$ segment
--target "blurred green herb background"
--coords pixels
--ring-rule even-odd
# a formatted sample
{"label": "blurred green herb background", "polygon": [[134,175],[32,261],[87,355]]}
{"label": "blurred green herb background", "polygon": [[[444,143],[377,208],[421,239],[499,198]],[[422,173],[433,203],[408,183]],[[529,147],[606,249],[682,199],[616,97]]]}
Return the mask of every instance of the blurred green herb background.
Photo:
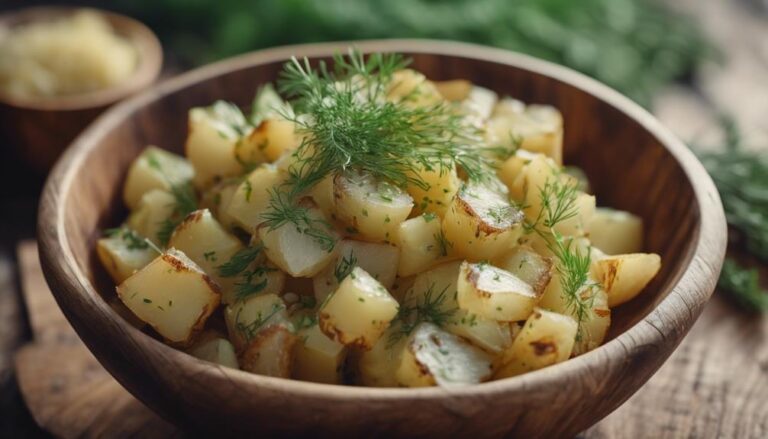
{"label": "blurred green herb background", "polygon": [[401,37],[448,39],[473,42],[519,51],[562,64],[583,72],[619,90],[645,106],[650,105],[653,95],[670,82],[691,75],[713,52],[699,30],[692,22],[653,0],[329,0],[322,1],[301,0],[120,0],[121,8],[149,24],[184,64],[196,65],[255,49],[295,43],[357,39]]}

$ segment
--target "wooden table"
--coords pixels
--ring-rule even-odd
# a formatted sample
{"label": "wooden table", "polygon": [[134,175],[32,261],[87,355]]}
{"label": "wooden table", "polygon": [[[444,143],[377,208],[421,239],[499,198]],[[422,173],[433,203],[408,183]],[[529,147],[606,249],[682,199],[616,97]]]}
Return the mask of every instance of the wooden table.
{"label": "wooden table", "polygon": [[[34,420],[47,432],[66,437],[129,437],[172,437],[181,435],[175,428],[158,418],[126,392],[100,366],[74,335],[47,291],[36,262],[36,246],[28,243],[19,247],[18,257],[26,306],[22,305],[9,256],[0,252],[0,437],[43,437],[47,434],[35,425],[20,398],[16,384],[18,379]],[[750,315],[733,306],[718,292],[707,306],[703,314],[676,352],[650,381],[624,405],[579,437],[585,438],[630,438],[729,437],[768,438],[768,316]],[[725,109],[735,115],[749,143],[768,146],[768,124],[764,121],[768,110],[768,18],[749,9],[744,1],[712,0],[668,0],[673,5],[700,20],[713,40],[727,50],[727,64],[706,68],[693,89],[676,86],[660,96],[654,112],[683,139],[714,140],[718,138],[713,108]],[[17,350],[22,341],[33,337],[35,342]]]}

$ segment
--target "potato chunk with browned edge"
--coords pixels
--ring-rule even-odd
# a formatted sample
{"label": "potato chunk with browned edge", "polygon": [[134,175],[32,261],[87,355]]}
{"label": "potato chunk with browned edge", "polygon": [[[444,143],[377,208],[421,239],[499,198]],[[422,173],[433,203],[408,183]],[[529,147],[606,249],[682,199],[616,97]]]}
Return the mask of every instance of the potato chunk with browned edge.
{"label": "potato chunk with browned edge", "polygon": [[117,287],[117,294],[123,302],[137,317],[146,322],[168,341],[181,345],[189,344],[196,332],[202,329],[207,319],[220,302],[220,293],[218,285],[207,276],[201,268],[180,251],[169,249],[145,267],[131,276]]}
{"label": "potato chunk with browned edge", "polygon": [[524,320],[530,315],[540,296],[531,286],[507,271],[484,263],[471,263],[465,262],[461,265],[457,288],[457,301],[460,307],[472,313],[497,321],[517,321]]}
{"label": "potato chunk with browned edge", "polygon": [[340,343],[331,339],[322,332],[319,326],[315,324],[298,332],[299,341],[294,350],[294,358],[293,377],[302,380],[322,383],[337,384],[341,383],[341,373],[346,353],[346,347]]}
{"label": "potato chunk with browned edge", "polygon": [[608,296],[608,307],[614,307],[626,302],[637,296],[655,276],[661,268],[661,260],[658,254],[639,253],[629,254],[597,256],[592,263],[592,274],[605,290]]}
{"label": "potato chunk with browned edge", "polygon": [[119,284],[134,273],[148,264],[157,256],[157,252],[144,242],[143,238],[130,229],[123,227],[114,232],[111,236],[99,239],[97,242],[97,253],[102,264],[115,282]]}
{"label": "potato chunk with browned edge", "polygon": [[313,278],[313,288],[315,297],[318,302],[322,302],[330,294],[337,289],[340,281],[339,277],[341,273],[348,272],[352,267],[357,266],[363,269],[388,289],[394,284],[397,272],[398,260],[400,256],[400,252],[397,247],[382,243],[374,243],[351,240],[344,240],[338,243],[338,254],[335,260]]}
{"label": "potato chunk with browned edge", "polygon": [[345,345],[354,346],[370,350],[398,313],[398,303],[380,283],[369,274],[360,268],[356,266],[343,280],[336,291],[329,297],[319,310],[319,324],[323,332],[330,337]]}
{"label": "potato chunk with browned edge", "polygon": [[187,160],[182,157],[154,146],[148,146],[133,162],[130,167],[124,185],[123,198],[127,207],[132,210],[137,207],[142,196],[149,191],[155,189],[169,191],[173,185],[183,184],[191,180],[194,175],[194,170]]}

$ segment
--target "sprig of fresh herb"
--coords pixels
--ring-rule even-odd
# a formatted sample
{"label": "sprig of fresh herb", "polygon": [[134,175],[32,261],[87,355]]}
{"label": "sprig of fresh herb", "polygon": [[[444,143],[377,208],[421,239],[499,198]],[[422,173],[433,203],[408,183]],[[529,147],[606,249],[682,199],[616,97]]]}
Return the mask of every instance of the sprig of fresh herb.
{"label": "sprig of fresh herb", "polygon": [[260,293],[267,287],[269,280],[266,276],[267,274],[276,270],[275,268],[262,265],[251,270],[247,270],[242,273],[243,280],[234,284],[235,290],[235,296],[237,300],[243,300],[253,295]]}
{"label": "sprig of fresh herb", "polygon": [[727,258],[724,263],[718,284],[719,288],[730,293],[731,296],[743,307],[750,310],[760,312],[768,312],[768,292],[760,287],[759,276],[757,268],[746,269],[733,259]]}
{"label": "sprig of fresh herb", "polygon": [[263,316],[259,313],[258,317],[254,320],[246,324],[240,321],[240,315],[242,311],[242,307],[238,312],[235,318],[235,329],[241,333],[245,338],[247,343],[253,340],[261,328],[265,326],[276,314],[285,309],[285,306],[281,304],[275,304],[269,314]]}
{"label": "sprig of fresh herb", "polygon": [[339,284],[353,271],[353,270],[357,265],[357,259],[354,254],[354,251],[348,256],[344,256],[339,262],[334,269],[334,276]]}
{"label": "sprig of fresh herb", "polygon": [[127,249],[132,250],[142,250],[148,248],[148,245],[145,239],[132,230],[126,227],[120,227],[116,228],[108,229],[104,231],[105,236],[112,237],[118,237],[123,240],[126,244]]}
{"label": "sprig of fresh herb", "polygon": [[458,310],[458,308],[446,308],[444,305],[450,285],[446,285],[440,292],[436,293],[436,286],[433,282],[424,293],[422,300],[416,299],[416,304],[402,304],[399,309],[396,317],[392,323],[392,327],[397,329],[389,334],[387,341],[387,347],[390,348],[397,344],[402,338],[407,337],[421,322],[428,322],[440,327],[444,326],[450,322],[453,316]]}
{"label": "sprig of fresh herb", "polygon": [[228,261],[218,267],[218,272],[221,277],[234,277],[239,275],[245,271],[257,258],[261,253],[263,249],[263,245],[257,244],[243,249],[234,254]]}
{"label": "sprig of fresh herb", "polygon": [[270,199],[269,208],[262,216],[263,221],[262,226],[267,227],[271,231],[279,228],[286,224],[292,224],[302,233],[312,238],[320,244],[321,248],[329,252],[335,247],[336,239],[330,234],[331,226],[324,220],[312,216],[308,208],[303,205],[292,202],[292,196],[288,193],[284,192],[279,188],[269,188]]}

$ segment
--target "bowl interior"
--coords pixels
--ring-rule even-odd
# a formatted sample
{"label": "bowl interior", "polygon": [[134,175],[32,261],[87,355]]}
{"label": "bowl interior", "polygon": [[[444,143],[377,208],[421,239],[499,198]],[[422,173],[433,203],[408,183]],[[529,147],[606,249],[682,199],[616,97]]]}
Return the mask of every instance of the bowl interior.
{"label": "bowl interior", "polygon": [[[413,67],[435,80],[467,78],[502,95],[508,95],[530,103],[550,104],[562,110],[565,126],[565,162],[585,169],[600,204],[630,211],[644,218],[646,251],[660,253],[663,263],[661,272],[638,298],[614,310],[609,338],[613,338],[643,318],[668,294],[690,259],[698,222],[698,211],[692,187],[683,170],[662,144],[637,121],[579,88],[531,71],[458,56],[412,53]],[[249,105],[257,87],[276,78],[283,63],[279,61],[235,70],[195,83],[185,85],[176,91],[149,99],[147,105],[138,107],[119,122],[96,133],[96,145],[87,156],[80,172],[75,175],[66,214],[65,232],[79,268],[87,275],[104,297],[114,296],[114,287],[97,260],[93,245],[103,229],[118,224],[126,214],[121,201],[122,183],[129,163],[146,145],[153,144],[181,154],[187,130],[187,110],[194,106],[207,105],[220,98],[244,106]]]}

